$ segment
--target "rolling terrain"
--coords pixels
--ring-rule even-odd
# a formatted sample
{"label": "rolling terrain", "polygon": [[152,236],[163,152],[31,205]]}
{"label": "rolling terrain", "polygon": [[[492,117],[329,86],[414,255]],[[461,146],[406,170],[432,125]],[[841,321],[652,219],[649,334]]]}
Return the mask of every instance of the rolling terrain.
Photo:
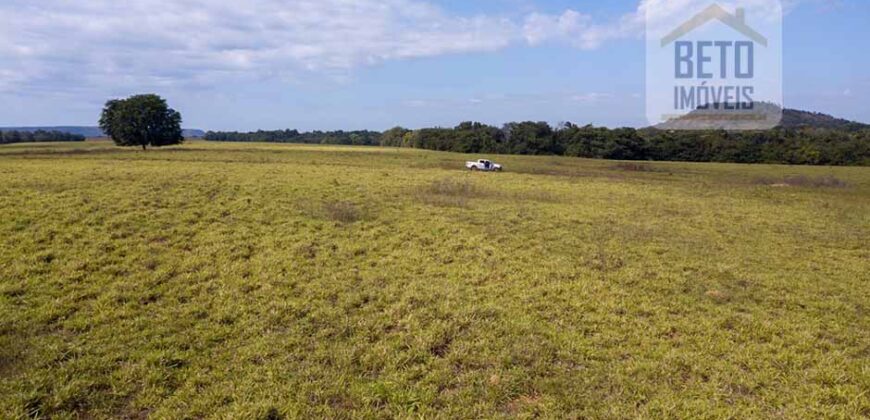
{"label": "rolling terrain", "polygon": [[870,169],[760,165],[615,162],[558,157],[488,156],[507,167],[503,174],[464,172],[463,162],[480,156],[391,148],[190,142],[178,147],[144,151],[91,141],[82,143],[0,145],[0,418],[247,418],[348,417],[558,418],[865,418],[870,416]]}
{"label": "rolling terrain", "polygon": [[[757,113],[780,119],[775,129],[819,129],[851,132],[870,129],[870,125],[862,122],[848,120],[823,113],[786,108],[770,103],[758,103],[752,113]],[[686,115],[652,127],[653,129],[670,130],[674,129],[683,130],[708,130],[711,123],[702,117],[711,114],[715,115],[721,112],[715,106],[705,110],[699,109],[691,112]],[[724,127],[732,129],[739,127],[746,129],[757,125],[759,123],[751,121],[739,122],[732,121],[730,126]],[[717,120],[723,118],[719,116]]]}

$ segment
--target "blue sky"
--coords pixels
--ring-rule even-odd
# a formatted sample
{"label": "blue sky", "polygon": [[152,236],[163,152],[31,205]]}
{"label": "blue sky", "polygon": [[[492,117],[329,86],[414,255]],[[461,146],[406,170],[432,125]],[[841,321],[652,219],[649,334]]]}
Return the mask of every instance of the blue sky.
{"label": "blue sky", "polygon": [[[253,0],[246,2],[191,0],[154,0],[57,2],[49,0],[4,0],[0,7],[0,76],[0,125],[95,125],[102,104],[110,98],[145,92],[160,93],[185,116],[185,126],[218,130],[297,129],[383,129],[398,125],[409,127],[451,126],[468,119],[499,125],[514,120],[568,121],[610,126],[644,126],[644,41],[639,9],[644,2],[674,4],[684,0],[613,0],[609,1],[513,0]],[[860,52],[870,35],[870,2],[863,0],[789,0],[784,21],[784,102],[789,107],[823,112],[870,123],[870,54]]]}

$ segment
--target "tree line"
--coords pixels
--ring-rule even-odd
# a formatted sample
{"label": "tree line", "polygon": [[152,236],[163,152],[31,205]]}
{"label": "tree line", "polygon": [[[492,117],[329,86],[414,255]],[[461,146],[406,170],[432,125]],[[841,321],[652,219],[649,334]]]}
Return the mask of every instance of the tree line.
{"label": "tree line", "polygon": [[[790,126],[761,131],[732,131],[718,130],[686,131],[659,129],[609,128],[562,123],[554,127],[545,122],[511,122],[499,128],[477,122],[464,122],[453,128],[426,128],[417,130],[395,127],[384,132],[368,131],[311,131],[285,130],[246,132],[207,132],[203,139],[211,141],[240,142],[267,142],[402,147],[479,154],[559,155],[599,159],[793,164],[812,165],[870,165],[870,127],[818,114],[787,110],[783,118],[791,118]],[[119,146],[156,147],[179,144],[184,140],[181,125],[181,114],[169,107],[166,101],[158,95],[146,94],[107,101],[100,119],[100,127]],[[85,141],[85,136],[57,131],[38,130],[33,132],[11,130],[0,133],[0,143],[72,141]]]}
{"label": "tree line", "polygon": [[204,140],[228,142],[262,142],[285,143],[316,144],[347,145],[376,146],[381,144],[381,132],[364,130],[356,131],[314,131],[301,133],[297,130],[282,130],[266,131],[260,130],[255,132],[242,133],[238,132],[220,132],[208,131],[204,136]]}
{"label": "tree line", "polygon": [[728,131],[722,130],[688,131],[622,128],[612,129],[588,125],[583,127],[568,123],[553,127],[544,122],[510,123],[501,128],[468,122],[451,129],[437,128],[412,131],[401,128],[389,129],[382,137],[382,145],[467,153],[487,153],[533,155],[559,155],[599,159],[752,163],[773,163],[815,165],[870,165],[870,130],[854,131],[812,128],[778,129],[759,131]]}
{"label": "tree line", "polygon": [[31,131],[8,130],[0,132],[0,144],[24,143],[41,142],[78,142],[86,140],[85,136],[58,131],[37,130]]}
{"label": "tree line", "polygon": [[539,155],[559,155],[599,159],[792,164],[809,165],[870,165],[870,130],[844,130],[824,128],[782,128],[760,131],[730,131],[721,130],[687,131],[623,128],[613,129],[564,123],[554,127],[545,122],[518,122],[506,124],[501,128],[475,122],[465,122],[453,128],[429,128],[414,130],[396,127],[381,133],[368,131],[346,132],[319,132],[301,133],[296,130],[260,131],[250,133],[226,132],[208,132],[204,139],[216,141],[270,142],[360,145],[378,145],[388,147],[404,147],[464,153]]}

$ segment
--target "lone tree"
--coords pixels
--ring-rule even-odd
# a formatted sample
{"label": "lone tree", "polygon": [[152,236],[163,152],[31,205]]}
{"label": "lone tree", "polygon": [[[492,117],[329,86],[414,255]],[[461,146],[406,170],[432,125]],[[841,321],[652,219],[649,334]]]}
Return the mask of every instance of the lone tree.
{"label": "lone tree", "polygon": [[141,146],[144,151],[148,145],[155,147],[180,144],[184,141],[181,128],[182,118],[180,113],[168,107],[167,102],[158,95],[150,94],[132,96],[126,99],[110,100],[105,104],[99,123],[102,130],[119,146]]}

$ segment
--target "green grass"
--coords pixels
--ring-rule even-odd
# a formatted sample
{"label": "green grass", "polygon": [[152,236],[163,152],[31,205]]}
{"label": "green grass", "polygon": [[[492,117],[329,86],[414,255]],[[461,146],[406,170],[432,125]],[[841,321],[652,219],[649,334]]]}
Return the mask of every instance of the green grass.
{"label": "green grass", "polygon": [[870,169],[658,163],[631,164],[550,157],[493,156],[508,169],[500,174],[470,173],[461,169],[470,156],[398,149],[200,143],[146,152],[90,142],[82,144],[0,146],[0,418],[39,416],[57,418],[496,417],[663,418],[868,418],[870,409]]}

